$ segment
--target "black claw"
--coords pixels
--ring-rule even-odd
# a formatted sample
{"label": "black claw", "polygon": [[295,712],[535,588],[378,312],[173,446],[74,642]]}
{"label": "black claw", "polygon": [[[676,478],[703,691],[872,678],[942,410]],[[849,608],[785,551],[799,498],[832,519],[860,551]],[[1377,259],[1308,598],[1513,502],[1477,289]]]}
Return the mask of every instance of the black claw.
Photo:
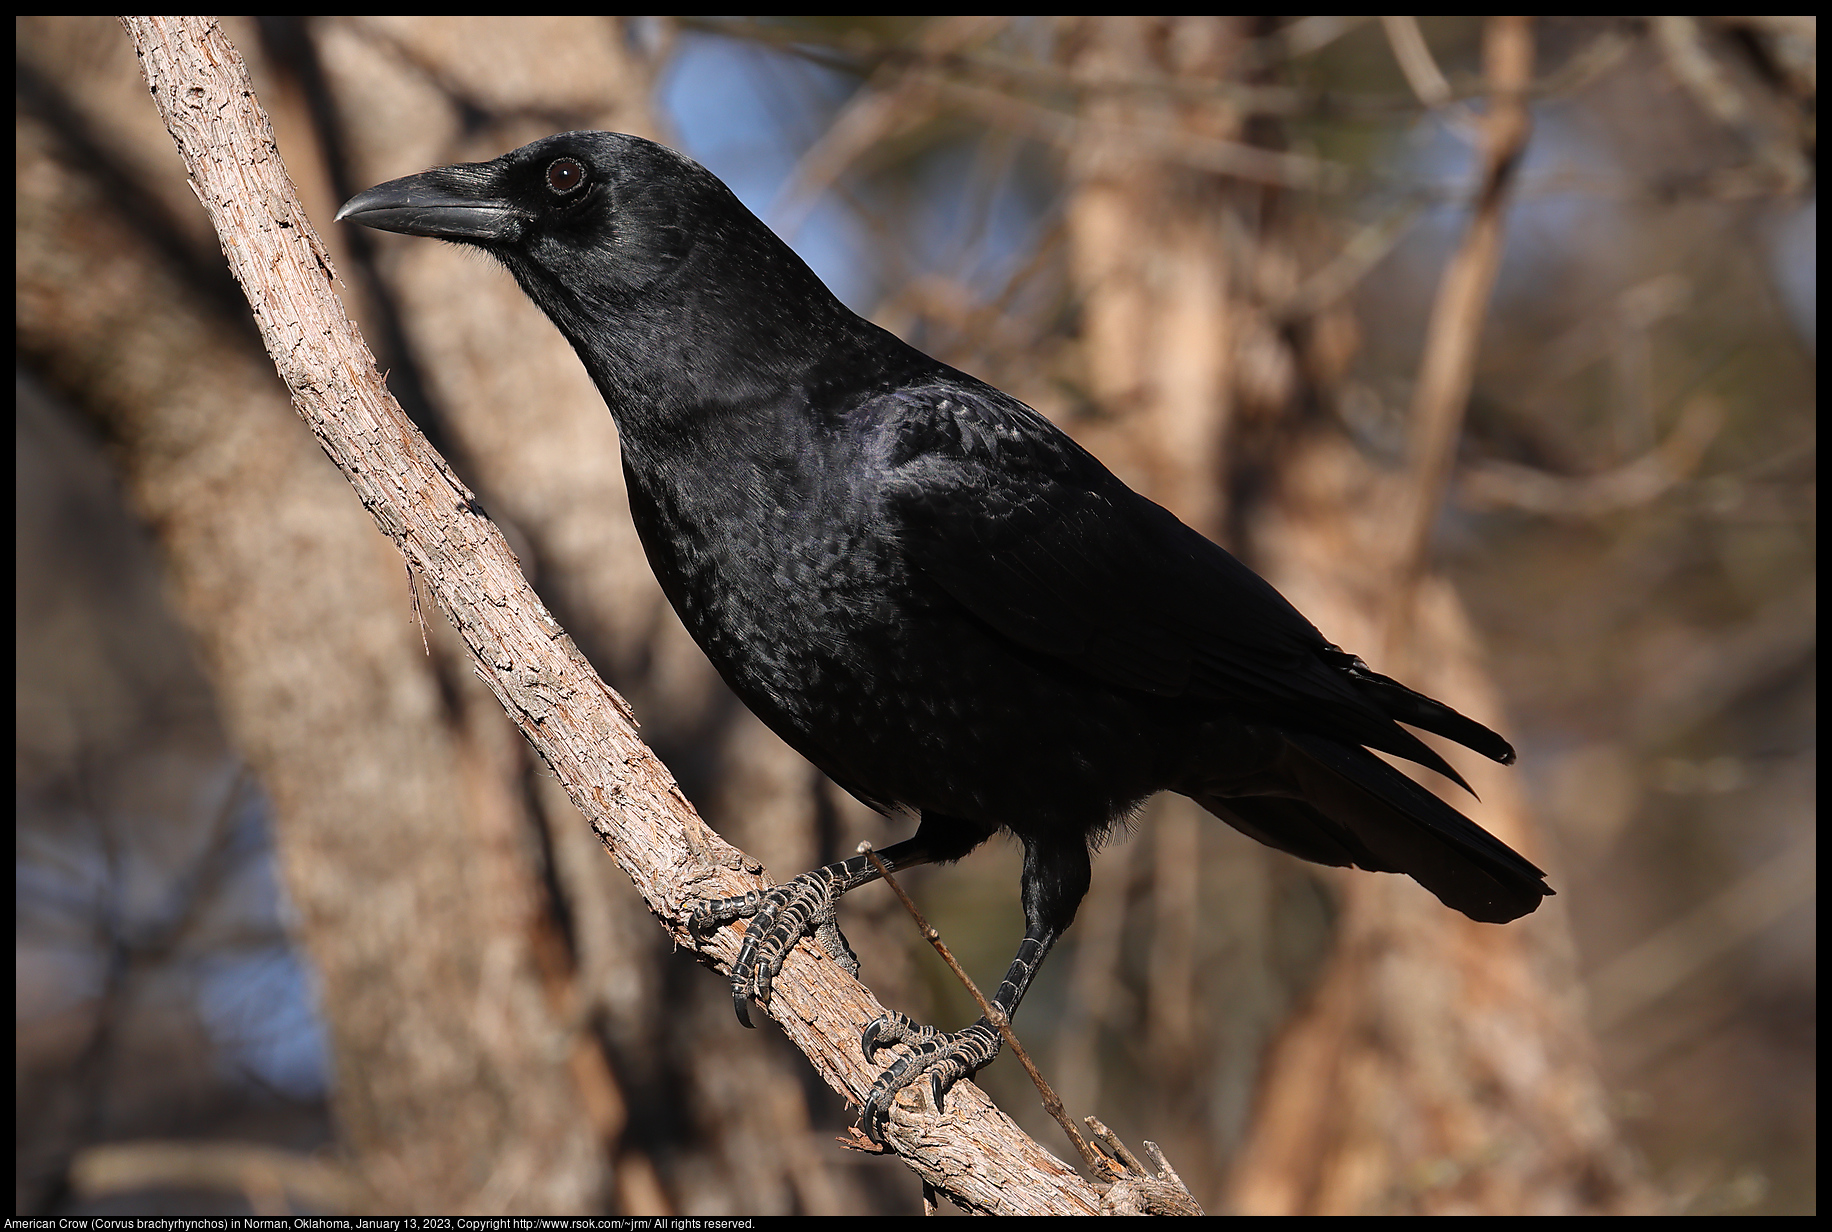
{"label": "black claw", "polygon": [[927,1077],[935,1112],[942,1112],[947,1091],[959,1080],[969,1076],[997,1056],[999,1042],[983,1019],[960,1032],[938,1033],[892,1012],[871,1022],[861,1034],[861,1048],[869,1061],[876,1051],[898,1042],[907,1045],[906,1053],[880,1074],[864,1098],[861,1114],[862,1129],[872,1141],[882,1145],[892,1102],[899,1091]]}
{"label": "black claw", "polygon": [[739,1023],[748,1028],[753,1026],[749,1003],[768,1006],[774,978],[780,973],[786,955],[802,937],[812,935],[832,957],[856,974],[857,964],[834,919],[835,884],[841,865],[811,872],[768,891],[753,891],[738,897],[702,901],[689,916],[689,927],[700,932],[735,920],[749,918],[743,943],[731,970],[734,1010]]}
{"label": "black claw", "polygon": [[874,1094],[868,1096],[862,1111],[861,1121],[862,1127],[868,1138],[874,1143],[881,1146],[885,1144],[884,1128],[888,1122],[889,1110],[887,1101],[881,1103]]}

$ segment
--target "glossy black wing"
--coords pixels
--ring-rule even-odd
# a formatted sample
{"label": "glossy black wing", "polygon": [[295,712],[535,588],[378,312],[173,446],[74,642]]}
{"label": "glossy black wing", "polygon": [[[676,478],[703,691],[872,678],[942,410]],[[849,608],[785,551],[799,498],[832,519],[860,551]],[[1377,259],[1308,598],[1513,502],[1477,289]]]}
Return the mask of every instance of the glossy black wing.
{"label": "glossy black wing", "polygon": [[1067,436],[1027,407],[987,386],[963,378],[893,394],[883,422],[888,509],[902,549],[913,566],[980,620],[1021,646],[1053,656],[1119,689],[1215,704],[1244,717],[1373,747],[1423,764],[1462,784],[1463,780],[1440,756],[1393,722],[1397,718],[1448,736],[1499,760],[1512,760],[1512,749],[1490,730],[1382,676],[1334,646],[1268,583],[1227,552],[1127,487]]}

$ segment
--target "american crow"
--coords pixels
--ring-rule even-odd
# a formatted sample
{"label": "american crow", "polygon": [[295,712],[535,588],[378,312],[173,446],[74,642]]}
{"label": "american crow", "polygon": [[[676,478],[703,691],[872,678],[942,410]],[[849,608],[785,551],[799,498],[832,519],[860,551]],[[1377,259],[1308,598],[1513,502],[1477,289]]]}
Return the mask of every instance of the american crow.
{"label": "american crow", "polygon": [[[1132,491],[1059,429],[1019,401],[920,352],[853,313],[713,175],[681,154],[631,135],[574,131],[540,140],[488,162],[435,169],[370,188],[342,206],[339,220],[478,246],[499,260],[574,346],[617,421],[634,522],[665,595],[726,682],[764,722],[846,790],[875,809],[919,814],[915,836],[882,852],[890,868],[958,860],[1002,828],[1022,841],[1025,936],[994,1001],[1009,1016],[1089,887],[1091,847],[1155,791],[1179,791],[1256,840],[1316,863],[1409,874],[1451,907],[1481,921],[1506,922],[1534,910],[1548,889],[1538,868],[1368,751],[1377,748],[1464,780],[1396,719],[1510,764],[1515,752],[1495,732],[1376,672],[1328,641],[1266,581],[1162,508]],[[701,903],[697,928],[751,918],[732,980],[738,1017],[749,1026],[747,999],[765,1001],[788,949],[809,933],[856,971],[834,917],[836,899],[877,876],[861,856],[734,899]],[[985,1020],[947,1034],[893,1012],[863,1029],[863,1052],[908,1044],[866,1096],[863,1125],[879,1139],[893,1093],[926,1074],[936,1095],[995,1056],[1000,1038]]]}

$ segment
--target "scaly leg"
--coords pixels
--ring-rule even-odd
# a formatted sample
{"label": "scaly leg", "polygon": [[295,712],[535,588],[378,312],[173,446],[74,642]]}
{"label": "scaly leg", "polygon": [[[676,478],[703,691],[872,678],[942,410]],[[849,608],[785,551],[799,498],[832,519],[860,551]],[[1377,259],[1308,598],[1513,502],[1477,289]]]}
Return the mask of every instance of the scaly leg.
{"label": "scaly leg", "polygon": [[[701,933],[739,918],[749,918],[745,940],[732,970],[733,1001],[739,1022],[750,1028],[749,999],[767,1004],[773,979],[780,973],[787,954],[802,937],[812,934],[827,953],[855,976],[859,965],[837,924],[835,906],[842,895],[881,876],[864,854],[803,874],[777,886],[731,898],[701,901],[688,921],[690,928]],[[877,854],[892,872],[923,864],[957,860],[991,835],[990,829],[951,818],[925,814],[915,836]]]}
{"label": "scaly leg", "polygon": [[[879,1076],[863,1102],[862,1123],[867,1136],[881,1144],[892,1100],[897,1092],[927,1074],[937,1111],[948,1088],[990,1062],[999,1052],[1003,1038],[984,1016],[960,1032],[945,1033],[893,1012],[866,1026],[861,1045],[868,1061],[883,1047],[896,1043],[908,1044],[908,1051]],[[1090,854],[1080,834],[1069,842],[1054,844],[1027,843],[1022,885],[1027,930],[1016,955],[991,1003],[1011,1019],[1045,956],[1071,923],[1090,882]]]}

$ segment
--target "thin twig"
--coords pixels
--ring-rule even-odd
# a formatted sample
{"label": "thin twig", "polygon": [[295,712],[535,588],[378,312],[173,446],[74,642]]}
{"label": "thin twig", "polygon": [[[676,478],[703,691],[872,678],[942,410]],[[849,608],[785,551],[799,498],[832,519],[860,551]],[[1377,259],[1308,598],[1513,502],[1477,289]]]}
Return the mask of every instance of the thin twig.
{"label": "thin twig", "polygon": [[1380,20],[1396,61],[1419,100],[1428,107],[1440,106],[1452,99],[1452,89],[1431,53],[1414,16],[1382,16]]}
{"label": "thin twig", "polygon": [[1615,1027],[1652,1005],[1713,962],[1743,946],[1791,912],[1812,902],[1816,894],[1816,838],[1810,829],[1789,848],[1664,925],[1624,953],[1590,974],[1584,985],[1591,990],[1592,1014],[1603,1027]]}
{"label": "thin twig", "polygon": [[1751,150],[1753,164],[1769,179],[1777,195],[1796,193],[1812,177],[1812,166],[1784,132],[1762,121],[1759,114],[1708,48],[1699,18],[1686,15],[1660,15],[1649,18],[1654,40],[1674,77],[1702,109],[1740,139]]}
{"label": "thin twig", "polygon": [[1096,1117],[1090,1116],[1084,1119],[1095,1138],[1118,1165],[1121,1175],[1102,1197],[1103,1213],[1123,1215],[1163,1215],[1199,1216],[1205,1213],[1188,1187],[1170,1164],[1158,1144],[1146,1139],[1144,1145],[1153,1167],[1146,1168],[1117,1135]]}
{"label": "thin twig", "polygon": [[[933,83],[912,69],[917,61],[893,60],[882,63],[815,141],[801,156],[771,205],[768,216],[778,234],[791,238],[812,212],[820,196],[865,153],[928,122],[934,111]],[[975,17],[937,18],[919,37],[916,51],[925,58],[944,56],[997,31],[1006,19]]]}
{"label": "thin twig", "polygon": [[288,1198],[297,1206],[338,1213],[370,1210],[376,1199],[355,1171],[317,1157],[243,1142],[184,1142],[147,1140],[90,1146],[76,1155],[69,1170],[72,1189],[84,1199],[97,1200],[158,1188],[244,1194],[260,1214],[282,1216],[289,1214]]}
{"label": "thin twig", "polygon": [[1649,451],[1627,463],[1598,474],[1575,477],[1560,476],[1519,464],[1492,461],[1472,466],[1460,475],[1457,492],[1459,501],[1465,508],[1482,509],[1506,508],[1559,517],[1590,517],[1652,503],[1691,475],[1724,423],[1723,410],[1714,397],[1702,396],[1689,403],[1670,434]]}
{"label": "thin twig", "polygon": [[1062,1128],[1093,1174],[1104,1179],[1112,1179],[1109,1166],[1074,1127],[1050,1084],[1046,1081],[1019,1041],[1006,1014],[989,1001],[942,941],[939,932],[928,922],[869,842],[862,842],[858,848],[895,893],[915,921],[922,935],[942,958],[981,1009],[983,1016],[997,1030],[1027,1071],[1039,1091],[1045,1109]]}
{"label": "thin twig", "polygon": [[430,648],[425,619],[421,608],[419,586],[411,565],[403,557],[403,563],[410,591],[412,614],[417,624],[422,640],[424,653],[430,659]]}
{"label": "thin twig", "polygon": [[1152,125],[1103,124],[991,88],[940,78],[935,84],[942,97],[986,122],[1043,142],[1069,148],[1087,141],[1092,130],[1126,144],[1143,155],[1242,180],[1305,191],[1338,191],[1347,184],[1348,168],[1333,161]]}
{"label": "thin twig", "polygon": [[1484,58],[1491,103],[1480,128],[1484,135],[1482,176],[1469,228],[1442,279],[1430,320],[1411,416],[1411,448],[1399,527],[1397,569],[1386,640],[1389,659],[1395,658],[1410,618],[1415,590],[1427,562],[1431,531],[1448,479],[1473,378],[1475,357],[1501,257],[1505,203],[1531,129],[1525,96],[1531,81],[1534,52],[1530,17],[1491,17],[1484,34]]}
{"label": "thin twig", "polygon": [[1145,1171],[1144,1166],[1117,1135],[1095,1116],[1083,1118],[1094,1136],[1124,1168],[1141,1173]]}

